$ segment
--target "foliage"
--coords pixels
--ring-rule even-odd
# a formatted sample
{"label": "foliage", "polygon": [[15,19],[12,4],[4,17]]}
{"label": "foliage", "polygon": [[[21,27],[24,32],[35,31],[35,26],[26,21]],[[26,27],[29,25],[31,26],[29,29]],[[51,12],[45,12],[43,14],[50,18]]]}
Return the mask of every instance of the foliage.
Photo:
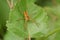
{"label": "foliage", "polygon": [[9,12],[9,8],[6,1],[4,0],[0,0],[0,38],[3,38],[4,33],[5,35],[6,30],[6,26],[4,25],[6,25],[6,21],[8,18]]}
{"label": "foliage", "polygon": [[[60,8],[59,1],[60,0],[56,1],[56,5],[52,3],[52,0],[51,1],[49,0],[43,1],[45,0],[38,0],[40,1],[32,0],[19,0],[21,1],[17,0],[13,0],[14,4],[13,2],[14,6],[12,9],[9,9],[8,5],[7,7],[8,3],[6,1],[2,1],[2,0],[0,2],[1,3],[0,10],[0,20],[1,18],[0,23],[0,30],[1,28],[0,33],[1,31],[0,35],[2,35],[4,37],[3,40],[24,40],[30,36],[32,40],[60,40],[60,35],[59,37],[60,33],[60,24],[59,26],[60,22]],[[29,16],[31,20],[27,21],[25,21],[25,17],[23,13],[25,12],[23,11],[27,11]],[[3,35],[5,33],[4,30],[1,29],[4,29],[5,27],[6,33],[7,34]],[[42,1],[43,2],[39,3],[38,2]],[[37,2],[39,4],[34,3]],[[6,28],[7,26],[7,30]]]}

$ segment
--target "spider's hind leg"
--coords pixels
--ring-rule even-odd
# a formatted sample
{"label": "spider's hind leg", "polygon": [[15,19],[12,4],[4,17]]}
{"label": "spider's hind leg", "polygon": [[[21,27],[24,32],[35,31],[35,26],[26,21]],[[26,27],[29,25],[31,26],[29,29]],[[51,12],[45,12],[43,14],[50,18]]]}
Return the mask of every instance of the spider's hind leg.
{"label": "spider's hind leg", "polygon": [[36,22],[36,21],[31,19],[32,23],[33,22],[38,28],[40,24]]}

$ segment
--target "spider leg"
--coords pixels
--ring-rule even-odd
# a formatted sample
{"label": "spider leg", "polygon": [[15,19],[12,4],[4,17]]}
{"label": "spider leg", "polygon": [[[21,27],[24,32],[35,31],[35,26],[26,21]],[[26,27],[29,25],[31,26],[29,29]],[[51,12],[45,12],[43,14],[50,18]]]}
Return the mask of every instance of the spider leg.
{"label": "spider leg", "polygon": [[25,20],[24,27],[25,31],[28,31],[28,37],[24,39],[27,40],[31,40],[30,33],[27,28],[27,23],[29,22]]}
{"label": "spider leg", "polygon": [[25,19],[20,18],[15,21],[25,20]]}
{"label": "spider leg", "polygon": [[27,21],[25,19],[24,26],[24,30],[27,30]]}
{"label": "spider leg", "polygon": [[31,40],[30,32],[28,30],[28,40]]}
{"label": "spider leg", "polygon": [[36,21],[31,19],[32,23],[33,22],[38,28],[40,24],[36,22]]}

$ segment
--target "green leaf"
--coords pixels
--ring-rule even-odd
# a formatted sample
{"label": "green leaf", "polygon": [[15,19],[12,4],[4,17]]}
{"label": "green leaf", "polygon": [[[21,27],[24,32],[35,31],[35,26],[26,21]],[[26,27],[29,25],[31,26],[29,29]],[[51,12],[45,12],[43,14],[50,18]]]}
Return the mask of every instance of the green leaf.
{"label": "green leaf", "polygon": [[[36,37],[36,40],[45,40],[45,38],[46,38],[46,40],[48,39],[48,40],[54,40],[54,39],[56,35],[49,35],[50,32],[52,32],[54,34],[54,31],[53,30],[59,28],[60,25],[56,25],[59,24],[59,19],[57,20],[54,19],[55,18],[55,16],[58,16],[54,13],[58,11],[55,11],[55,9],[54,8],[46,7],[48,9],[42,8],[34,4],[35,0],[20,0],[20,1],[17,1],[16,5],[14,7],[12,10],[11,9],[9,14],[9,20],[7,22],[6,26],[7,26],[7,29],[8,31],[7,31],[6,35],[5,35],[4,40],[12,40],[12,39],[15,40],[15,38],[16,38],[16,40],[18,39],[18,40],[21,40],[19,38],[22,38],[22,40],[25,40],[25,38],[28,38],[29,35],[32,38]],[[25,17],[24,17],[24,13],[26,11],[28,12],[28,15],[30,17],[31,20],[28,21],[26,21],[26,23],[25,23]],[[44,35],[42,37],[39,36]],[[48,37],[46,38],[46,34]],[[11,37],[14,37],[14,38],[11,38]],[[26,27],[26,30],[25,27]],[[56,23],[58,23],[56,24]],[[11,35],[13,35],[11,36]],[[58,14],[59,15],[59,14]],[[38,26],[39,26],[39,27]],[[58,27],[57,27],[58,26]],[[53,32],[52,32],[53,31]],[[56,32],[55,32],[56,33]],[[14,36],[15,36],[15,37]],[[17,38],[16,38],[17,37]],[[54,38],[53,37],[54,37]]]}
{"label": "green leaf", "polygon": [[[15,8],[14,7],[12,11],[10,11],[10,13],[9,13],[9,20],[7,21],[7,29],[9,32],[12,32],[13,34],[17,35],[17,36],[25,38],[24,37],[28,37],[28,32],[27,32],[24,30],[24,25],[25,23],[24,23],[24,20],[18,20],[18,19],[24,19],[24,15],[23,15],[23,12],[26,10],[28,11],[28,14],[29,14],[30,18],[34,21],[37,18],[39,19],[39,16],[37,16],[41,14],[41,16],[43,15],[43,18],[42,17],[40,17],[42,19],[38,21],[36,20],[36,22],[39,22],[40,23],[39,21],[42,21],[44,17],[45,18],[46,14],[44,12],[43,13],[37,12],[41,10],[41,11],[45,11],[43,10],[39,7],[34,4],[34,1],[30,1],[30,0],[29,1],[28,0],[26,0],[26,3],[27,3],[27,9],[25,9],[26,7],[25,7],[26,5],[25,3],[22,3],[25,2],[24,0],[22,0],[20,1],[20,4],[17,3]],[[41,31],[40,30],[42,30],[44,28],[42,27],[43,25],[46,25],[43,23],[41,24],[41,27],[37,27],[37,25],[34,22],[30,21],[30,22],[27,22],[27,24],[28,25],[27,28],[29,29],[27,31],[29,31],[30,32],[30,36],[32,36],[34,34]],[[32,16],[32,14],[36,14]],[[22,5],[22,4],[24,4]],[[37,11],[37,10],[39,10]],[[35,30],[37,30],[35,31]],[[6,37],[6,38],[8,38]],[[21,8],[22,7],[22,8]],[[44,14],[44,15],[43,14]],[[35,16],[36,16],[36,17]],[[18,21],[17,21],[18,20]],[[40,26],[40,25],[39,25]]]}
{"label": "green leaf", "polygon": [[3,37],[6,32],[6,21],[8,18],[9,12],[9,8],[7,4],[6,0],[0,0],[0,39],[2,40]]}
{"label": "green leaf", "polygon": [[4,38],[4,40],[23,40],[23,38],[16,35],[11,32],[10,32],[6,33],[6,34]]}

